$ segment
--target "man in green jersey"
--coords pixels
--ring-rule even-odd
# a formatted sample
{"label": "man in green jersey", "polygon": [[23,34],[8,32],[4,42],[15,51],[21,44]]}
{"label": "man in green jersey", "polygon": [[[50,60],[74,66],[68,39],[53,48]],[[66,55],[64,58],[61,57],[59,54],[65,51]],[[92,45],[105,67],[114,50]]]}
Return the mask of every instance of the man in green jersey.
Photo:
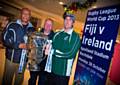
{"label": "man in green jersey", "polygon": [[[73,25],[75,21],[75,16],[72,14],[68,14],[64,15],[64,27],[61,31],[57,32],[53,38],[52,43],[52,56],[51,61],[46,62],[49,63],[51,62],[51,66],[51,70],[48,71],[51,72],[52,76],[51,77],[47,77],[49,78],[46,83],[48,83],[45,85],[68,85],[69,79],[71,72],[72,66],[77,53],[80,47],[80,38],[78,34],[73,30]],[[47,64],[45,65],[49,65],[50,68],[50,64]],[[48,68],[45,69],[47,71],[46,69]]]}

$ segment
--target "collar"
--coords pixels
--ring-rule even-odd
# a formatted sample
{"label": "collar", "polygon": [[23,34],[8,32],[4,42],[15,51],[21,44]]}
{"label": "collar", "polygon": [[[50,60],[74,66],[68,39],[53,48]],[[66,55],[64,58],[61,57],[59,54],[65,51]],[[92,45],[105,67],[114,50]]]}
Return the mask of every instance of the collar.
{"label": "collar", "polygon": [[61,30],[70,35],[71,35],[73,31],[73,28],[68,30],[67,32],[63,31],[66,30],[64,28]]}
{"label": "collar", "polygon": [[[19,19],[15,22],[21,25],[22,26],[23,26],[21,20]],[[28,26],[26,27],[33,27],[33,25],[29,22],[28,21]]]}

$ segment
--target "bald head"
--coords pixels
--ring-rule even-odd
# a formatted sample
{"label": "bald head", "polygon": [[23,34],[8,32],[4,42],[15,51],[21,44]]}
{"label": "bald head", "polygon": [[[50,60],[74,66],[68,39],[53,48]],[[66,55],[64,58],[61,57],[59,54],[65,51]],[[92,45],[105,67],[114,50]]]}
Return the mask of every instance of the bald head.
{"label": "bald head", "polygon": [[21,20],[23,25],[29,24],[28,23],[29,21],[31,16],[31,12],[30,9],[26,8],[22,8],[21,11]]}
{"label": "bald head", "polygon": [[24,11],[28,11],[31,16],[31,10],[28,8],[22,8],[21,11],[21,15]]}

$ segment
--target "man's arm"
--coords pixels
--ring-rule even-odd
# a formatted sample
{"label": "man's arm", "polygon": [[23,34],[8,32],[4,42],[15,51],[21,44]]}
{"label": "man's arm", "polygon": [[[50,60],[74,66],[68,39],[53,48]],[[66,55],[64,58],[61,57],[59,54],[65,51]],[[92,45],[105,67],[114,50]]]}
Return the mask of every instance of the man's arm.
{"label": "man's arm", "polygon": [[[18,38],[17,35],[18,35],[13,27],[15,23],[10,23],[7,27],[3,35],[3,41],[5,46],[9,48],[12,48],[12,49],[20,49],[20,48],[26,48],[26,45],[24,43],[21,43],[21,41],[19,39],[17,39]],[[18,28],[19,29],[19,28]],[[20,43],[21,43],[21,44]]]}

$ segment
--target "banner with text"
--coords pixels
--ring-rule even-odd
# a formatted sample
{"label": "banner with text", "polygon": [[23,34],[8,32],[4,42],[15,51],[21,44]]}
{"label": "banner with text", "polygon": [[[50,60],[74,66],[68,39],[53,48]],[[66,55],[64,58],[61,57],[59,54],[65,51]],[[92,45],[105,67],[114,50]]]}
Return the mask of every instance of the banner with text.
{"label": "banner with text", "polygon": [[80,51],[78,57],[77,65],[75,74],[74,79],[74,85],[105,85],[109,68],[110,64],[110,63],[114,49],[114,45],[116,40],[117,35],[120,21],[120,10],[119,5],[117,6],[106,7],[94,9],[88,11],[86,21],[84,28],[84,32],[82,37],[82,41]]}

